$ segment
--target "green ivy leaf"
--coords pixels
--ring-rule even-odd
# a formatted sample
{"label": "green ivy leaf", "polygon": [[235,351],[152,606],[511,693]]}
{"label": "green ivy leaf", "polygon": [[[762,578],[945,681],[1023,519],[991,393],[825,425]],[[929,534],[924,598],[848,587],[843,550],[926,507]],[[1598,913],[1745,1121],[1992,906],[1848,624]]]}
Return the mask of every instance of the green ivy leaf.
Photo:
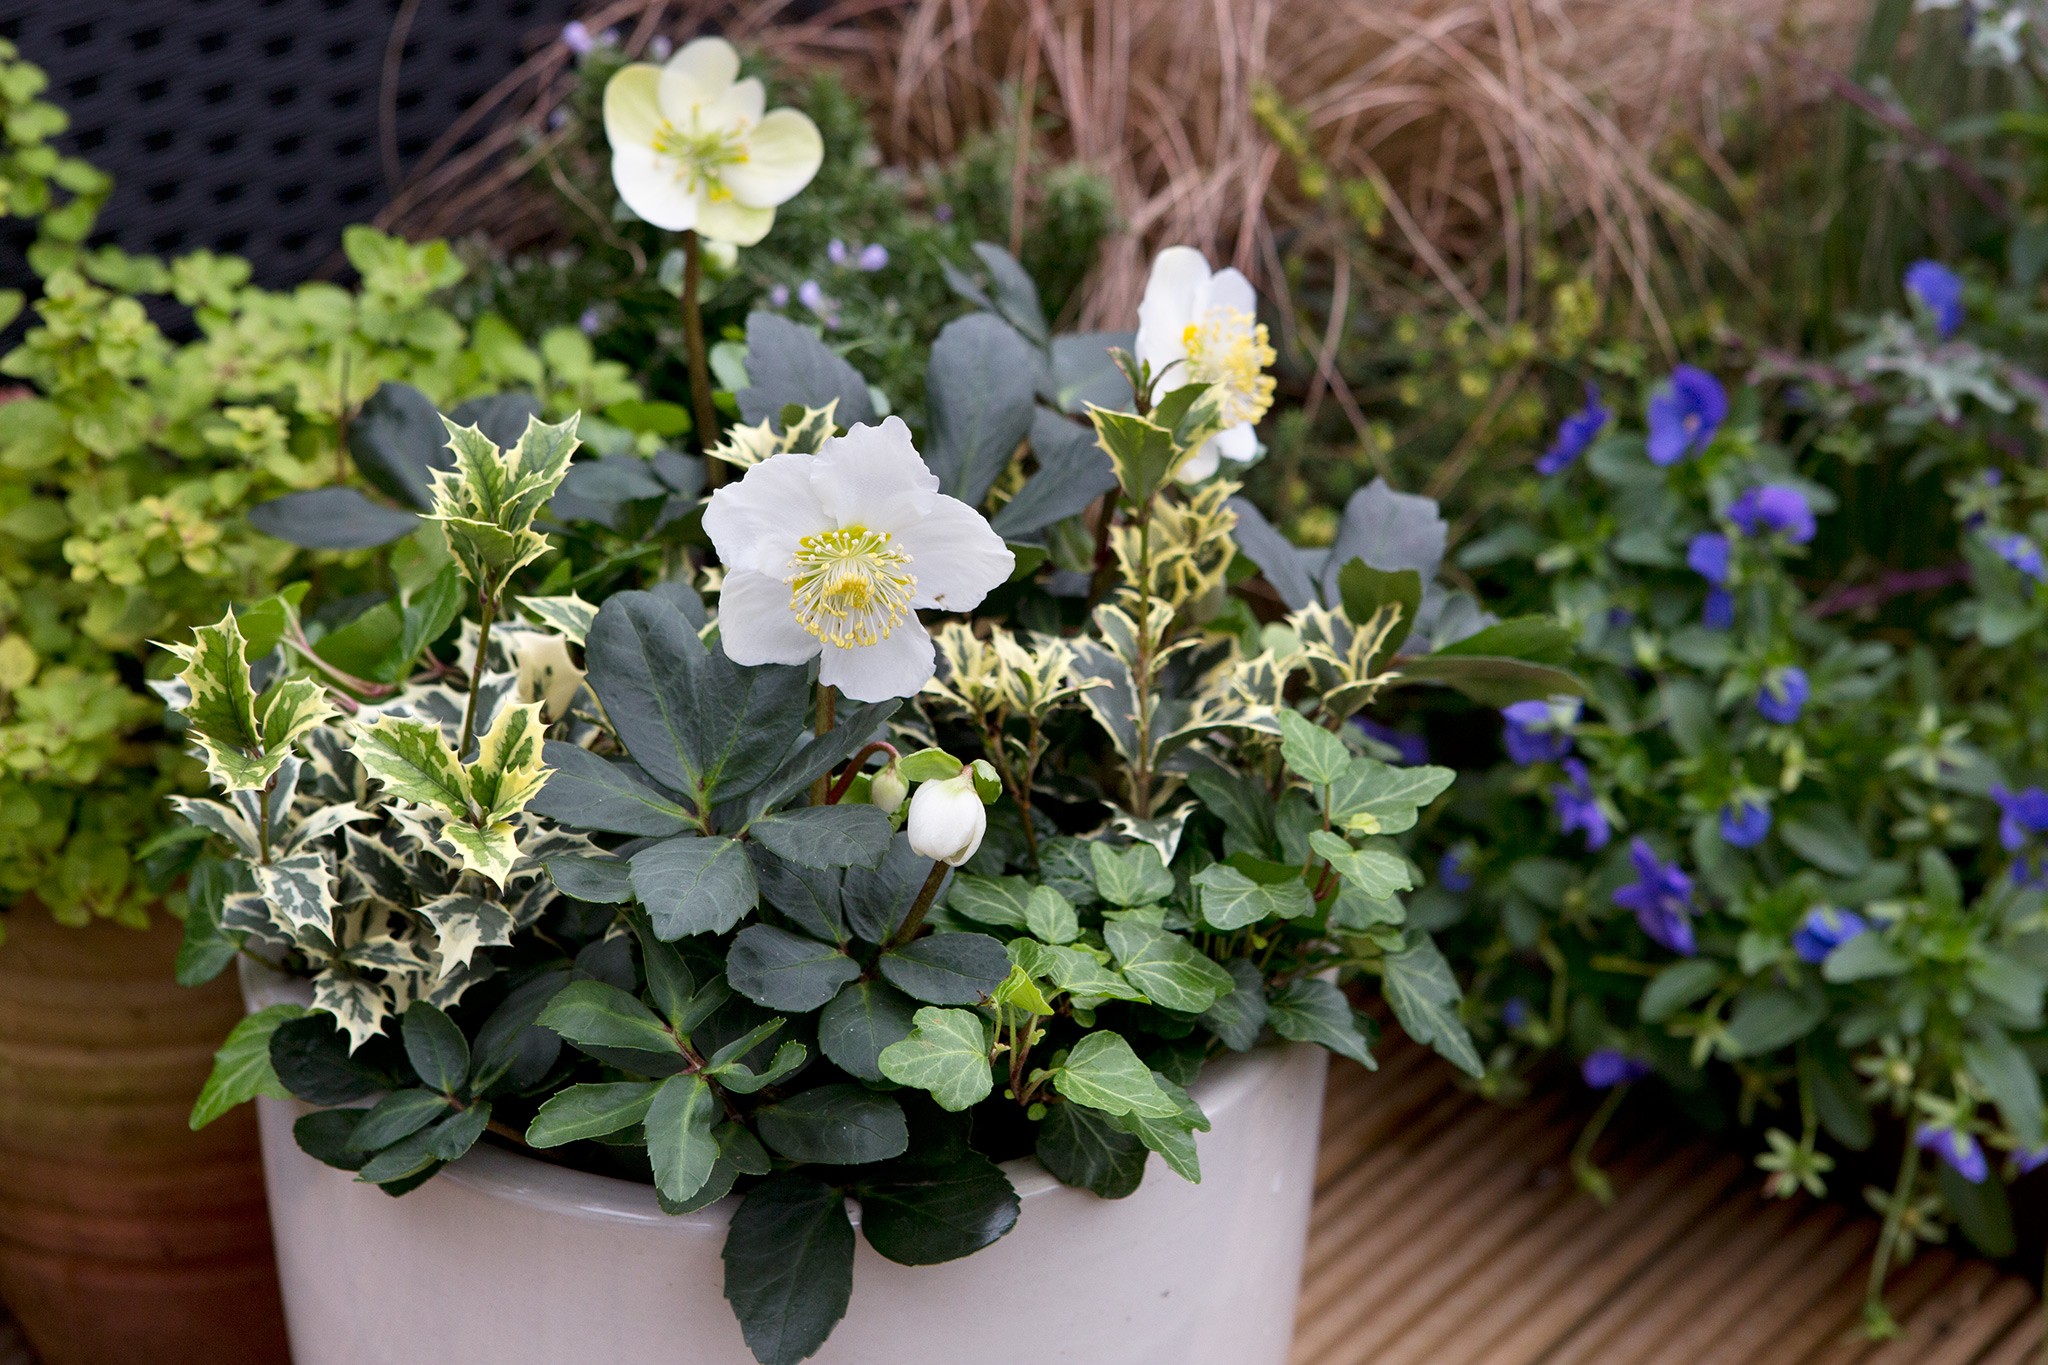
{"label": "green ivy leaf", "polygon": [[1152,1118],[1172,1118],[1180,1113],[1179,1105],[1163,1089],[1121,1035],[1107,1030],[1097,1030],[1082,1037],[1053,1071],[1053,1085],[1058,1092],[1071,1101],[1117,1116],[1133,1113]]}
{"label": "green ivy leaf", "polygon": [[292,1096],[278,1076],[271,1061],[271,1040],[281,1024],[309,1014],[303,1006],[289,1004],[274,1005],[239,1020],[215,1054],[215,1063],[190,1113],[189,1127],[196,1132],[241,1104],[261,1096],[282,1100]]}
{"label": "green ivy leaf", "polygon": [[1318,1044],[1373,1069],[1378,1069],[1364,1034],[1359,1028],[1349,1002],[1335,984],[1317,977],[1292,981],[1269,998],[1267,1020],[1277,1034],[1290,1040]]}
{"label": "green ivy leaf", "polygon": [[1277,714],[1282,736],[1281,753],[1287,768],[1308,782],[1323,786],[1333,785],[1342,778],[1351,762],[1352,756],[1339,737],[1289,709],[1282,708]]}
{"label": "green ivy leaf", "polygon": [[1234,989],[1235,983],[1230,974],[1178,935],[1128,919],[1115,919],[1105,925],[1102,935],[1125,979],[1161,1008],[1198,1015]]}
{"label": "green ivy leaf", "polygon": [[1426,934],[1411,931],[1408,947],[1382,958],[1384,992],[1404,1030],[1417,1041],[1432,1047],[1452,1063],[1476,1078],[1484,1075],[1485,1068],[1457,1010],[1462,994],[1443,954]]}
{"label": "green ivy leaf", "polygon": [[1325,859],[1347,885],[1372,900],[1383,900],[1414,887],[1413,874],[1406,858],[1389,848],[1373,847],[1358,850],[1342,837],[1326,830],[1315,830],[1309,834],[1309,843],[1315,853]]}
{"label": "green ivy leaf", "polygon": [[1098,842],[1090,846],[1096,888],[1103,899],[1114,905],[1128,908],[1154,904],[1171,896],[1175,884],[1157,849],[1148,844],[1139,843],[1120,849]]}
{"label": "green ivy leaf", "polygon": [[989,1042],[983,1019],[968,1010],[926,1007],[916,1010],[912,1034],[882,1050],[878,1059],[880,1071],[889,1080],[931,1093],[941,1108],[957,1113],[987,1098],[993,1089]]}
{"label": "green ivy leaf", "polygon": [[1316,906],[1310,891],[1298,875],[1291,875],[1287,880],[1271,884],[1258,882],[1237,868],[1220,862],[1204,869],[1191,880],[1199,891],[1200,914],[1205,923],[1218,931],[1229,932],[1269,919],[1300,918],[1314,913]]}

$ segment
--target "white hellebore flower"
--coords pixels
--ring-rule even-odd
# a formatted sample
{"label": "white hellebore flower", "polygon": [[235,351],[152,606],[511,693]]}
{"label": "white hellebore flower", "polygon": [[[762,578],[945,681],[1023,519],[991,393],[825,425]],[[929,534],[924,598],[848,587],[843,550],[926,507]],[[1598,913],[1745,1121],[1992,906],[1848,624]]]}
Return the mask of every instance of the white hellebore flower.
{"label": "white hellebore flower", "polygon": [[894,417],[825,441],[815,455],[786,451],[751,466],[743,478],[714,492],[702,523],[726,567],[718,615],[726,655],[740,664],[798,664],[821,655],[820,680],[855,700],[876,701],[915,695],[934,673],[934,645],[916,610],[966,611],[1010,577],[1015,557],[978,511],[938,491],[939,480],[922,461],[902,420]]}
{"label": "white hellebore flower", "polygon": [[1154,260],[1140,307],[1134,358],[1151,369],[1155,398],[1194,382],[1218,387],[1221,429],[1185,460],[1177,476],[1183,483],[1198,483],[1217,472],[1220,456],[1242,464],[1251,461],[1259,451],[1254,426],[1271,407],[1276,381],[1263,371],[1277,360],[1265,327],[1256,321],[1256,295],[1248,279],[1234,267],[1214,272],[1200,251],[1183,245],[1163,249]]}
{"label": "white hellebore flower", "polygon": [[985,806],[975,786],[972,769],[965,769],[956,777],[923,782],[911,796],[906,828],[910,846],[918,855],[956,868],[975,856],[986,832],[987,822]]}
{"label": "white hellebore flower", "polygon": [[813,121],[796,109],[764,111],[765,91],[758,79],[738,80],[739,58],[731,44],[720,38],[699,38],[682,47],[661,67],[639,62],[622,67],[606,84],[603,119],[613,155],[613,177],[622,200],[641,219],[671,232],[694,229],[707,238],[747,247],[760,241],[774,224],[775,208],[803,190],[822,165],[823,141]]}

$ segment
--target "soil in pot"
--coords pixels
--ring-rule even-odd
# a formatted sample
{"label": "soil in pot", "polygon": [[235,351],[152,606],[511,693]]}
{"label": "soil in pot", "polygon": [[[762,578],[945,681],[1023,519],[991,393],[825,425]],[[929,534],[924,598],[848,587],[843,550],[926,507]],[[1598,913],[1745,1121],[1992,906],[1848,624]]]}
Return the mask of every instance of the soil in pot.
{"label": "soil in pot", "polygon": [[191,991],[172,980],[181,925],[164,914],[145,932],[101,922],[83,930],[57,926],[39,904],[23,904],[5,914],[6,942],[0,946],[0,1294],[45,1365],[106,1365],[115,1361],[168,1365],[284,1365],[289,1360],[272,1253],[254,1115],[246,1108],[194,1134],[186,1115],[210,1068],[212,1052],[242,1013],[232,979]]}

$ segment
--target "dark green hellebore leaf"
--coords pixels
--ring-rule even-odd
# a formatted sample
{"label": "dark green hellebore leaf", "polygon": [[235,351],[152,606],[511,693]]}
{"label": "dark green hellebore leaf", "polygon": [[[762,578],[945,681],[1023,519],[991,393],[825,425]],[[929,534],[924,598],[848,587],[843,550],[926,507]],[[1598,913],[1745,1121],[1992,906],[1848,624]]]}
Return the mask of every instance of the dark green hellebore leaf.
{"label": "dark green hellebore leaf", "polygon": [[982,934],[959,932],[928,935],[882,955],[877,964],[884,979],[915,999],[934,1005],[971,1005],[985,1002],[1009,975],[1011,962],[1001,942]]}
{"label": "dark green hellebore leaf", "polygon": [[1121,1199],[1135,1192],[1143,1178],[1148,1150],[1137,1137],[1120,1129],[1112,1116],[1077,1104],[1064,1102],[1050,1106],[1045,1120],[1038,1126],[1034,1155],[1061,1183],[1088,1190],[1105,1199]]}
{"label": "dark green hellebore leaf", "polygon": [[1014,1227],[1020,1207],[1019,1199],[1000,1167],[978,1152],[966,1151],[943,1163],[903,1162],[889,1168],[886,1176],[859,1187],[863,1235],[886,1258],[903,1265],[932,1265],[964,1257],[995,1242]]}
{"label": "dark green hellebore leaf", "polygon": [[823,1007],[847,983],[861,976],[861,966],[833,946],[771,926],[756,924],[744,928],[734,940],[727,959],[726,975],[735,990],[767,1008],[807,1014]]}
{"label": "dark green hellebore leaf", "polygon": [[724,1247],[725,1293],[739,1321],[745,1341],[760,1365],[796,1365],[816,1352],[845,1313],[851,1293],[855,1236],[839,1189],[799,1174],[783,1173],[769,1177],[746,1195],[734,1216]]}
{"label": "dark green hellebore leaf", "polygon": [[857,1165],[899,1157],[908,1147],[908,1131],[903,1111],[896,1100],[850,1083],[815,1087],[756,1111],[756,1127],[762,1141],[773,1151],[792,1160],[837,1165]]}

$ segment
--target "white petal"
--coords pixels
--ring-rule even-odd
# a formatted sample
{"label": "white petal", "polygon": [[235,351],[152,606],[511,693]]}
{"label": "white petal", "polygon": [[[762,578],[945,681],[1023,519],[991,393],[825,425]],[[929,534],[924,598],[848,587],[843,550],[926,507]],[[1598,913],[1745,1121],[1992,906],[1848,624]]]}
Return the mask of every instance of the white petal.
{"label": "white petal", "polygon": [[929,632],[913,617],[899,624],[891,634],[875,645],[846,648],[830,647],[822,650],[820,681],[838,688],[841,693],[854,700],[874,702],[916,695],[935,673],[935,653]]}
{"label": "white petal", "polygon": [[657,98],[660,69],[646,62],[623,66],[606,84],[603,101],[603,115],[607,138],[615,150],[627,146],[651,149],[662,118]]}
{"label": "white petal", "polygon": [[648,148],[635,144],[615,144],[612,159],[613,180],[624,203],[642,220],[668,231],[682,231],[698,226],[701,198],[677,176],[675,165]]}
{"label": "white petal", "polygon": [[785,573],[800,538],[833,525],[813,489],[814,455],[784,452],[752,466],[738,482],[727,484],[713,493],[703,519],[704,528],[729,571],[751,571],[779,578]]}
{"label": "white petal", "polygon": [[703,116],[709,126],[750,128],[762,121],[765,108],[765,91],[759,79],[749,77],[736,82],[705,109]]}
{"label": "white petal", "polygon": [[763,239],[772,227],[775,217],[774,208],[750,208],[729,197],[706,196],[699,206],[698,229],[705,237],[741,247],[754,245]]}
{"label": "white petal", "polygon": [[1227,429],[1217,434],[1212,441],[1222,457],[1240,463],[1245,463],[1254,459],[1258,452],[1258,442],[1253,424],[1245,423]]}
{"label": "white petal", "polygon": [[1185,485],[1197,484],[1215,474],[1219,467],[1220,454],[1216,438],[1212,437],[1186,458],[1175,475],[1177,481]]}
{"label": "white petal", "polygon": [[1014,555],[978,512],[957,499],[942,495],[935,499],[928,515],[918,524],[903,527],[894,538],[911,556],[910,571],[916,578],[915,606],[957,612],[971,610],[991,591],[1008,580],[1015,567]]}
{"label": "white petal", "polygon": [[822,643],[802,628],[791,609],[791,589],[781,579],[760,572],[729,571],[721,588],[719,610],[720,637],[725,652],[736,664],[802,664],[819,653]]}
{"label": "white petal", "polygon": [[924,520],[938,495],[939,481],[915,449],[908,427],[893,415],[878,425],[857,425],[844,435],[825,441],[817,454],[812,479],[819,502],[837,526],[859,526],[893,533]]}
{"label": "white petal", "polygon": [[[1155,257],[1141,303],[1134,352],[1139,362],[1149,362],[1156,378],[1172,363],[1186,356],[1182,336],[1188,324],[1194,320],[1199,293],[1210,277],[1209,265],[1199,250],[1183,246],[1166,247]],[[1170,388],[1177,377],[1169,374],[1166,383]]]}
{"label": "white petal", "polygon": [[700,112],[716,103],[734,83],[739,69],[739,57],[732,45],[721,38],[707,37],[694,40],[677,51],[661,69],[659,87],[659,106],[668,119],[684,129],[696,126],[701,120]]}
{"label": "white petal", "polygon": [[1226,308],[1256,317],[1257,309],[1256,292],[1247,278],[1235,268],[1226,268],[1212,276],[1201,296],[1199,311],[1203,313],[1216,308]]}
{"label": "white petal", "polygon": [[822,137],[812,120],[794,109],[776,109],[759,121],[747,140],[746,159],[723,169],[722,178],[727,189],[743,204],[770,208],[788,201],[809,184],[823,163]]}

